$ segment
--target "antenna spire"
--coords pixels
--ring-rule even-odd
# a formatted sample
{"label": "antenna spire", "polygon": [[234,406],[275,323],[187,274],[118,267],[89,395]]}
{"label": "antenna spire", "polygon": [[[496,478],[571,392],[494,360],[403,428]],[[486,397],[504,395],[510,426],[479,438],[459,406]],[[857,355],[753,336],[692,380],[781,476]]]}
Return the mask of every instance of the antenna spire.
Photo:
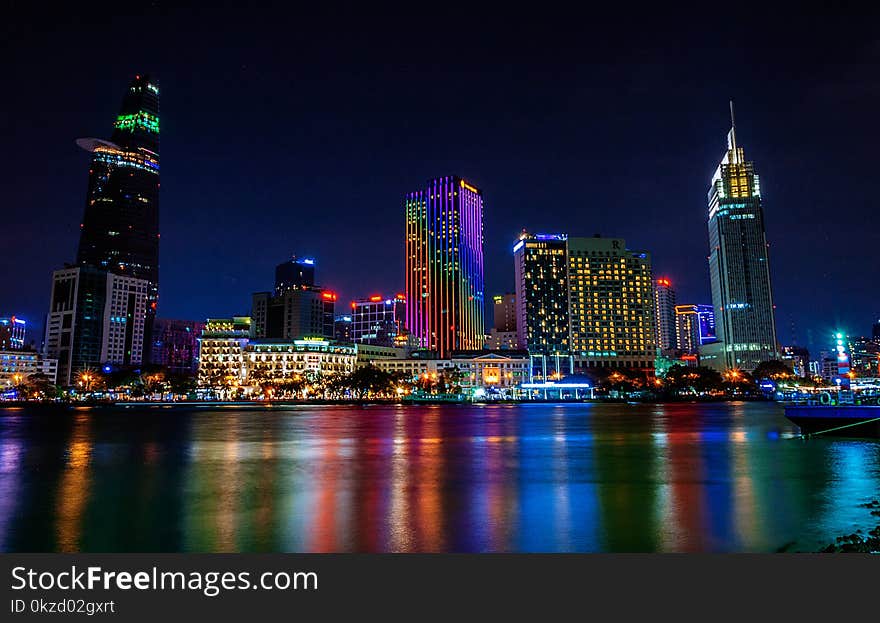
{"label": "antenna spire", "polygon": [[739,160],[736,138],[736,132],[734,108],[734,103],[732,99],[729,102],[730,110],[731,128],[728,137],[729,148],[732,152],[732,161],[737,164]]}

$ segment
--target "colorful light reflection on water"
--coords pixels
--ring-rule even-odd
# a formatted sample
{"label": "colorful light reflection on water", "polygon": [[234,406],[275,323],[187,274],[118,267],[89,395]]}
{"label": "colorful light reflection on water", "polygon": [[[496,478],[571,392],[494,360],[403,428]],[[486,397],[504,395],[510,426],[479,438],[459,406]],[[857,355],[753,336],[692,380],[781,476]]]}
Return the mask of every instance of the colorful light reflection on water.
{"label": "colorful light reflection on water", "polygon": [[861,505],[880,496],[880,445],[876,441],[831,439],[800,440],[777,404],[608,405],[572,404],[247,408],[103,408],[47,413],[0,409],[0,549],[7,551],[301,551],[305,552],[658,551],[670,552],[816,550],[841,535],[872,528],[878,521]]}

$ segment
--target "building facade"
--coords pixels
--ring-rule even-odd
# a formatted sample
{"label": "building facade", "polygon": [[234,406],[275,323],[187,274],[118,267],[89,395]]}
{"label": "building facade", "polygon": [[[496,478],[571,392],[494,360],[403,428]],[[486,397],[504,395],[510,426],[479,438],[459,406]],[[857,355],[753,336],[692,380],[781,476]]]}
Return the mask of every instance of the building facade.
{"label": "building facade", "polygon": [[632,368],[642,370],[647,374],[653,374],[656,352],[653,283],[651,259],[647,252],[628,250],[624,239],[595,237],[588,238],[568,237],[568,273],[570,300],[571,351],[575,359],[575,368]]}
{"label": "building facade", "polygon": [[499,331],[494,327],[486,337],[486,347],[490,350],[512,350],[518,348],[518,335],[516,331]]}
{"label": "building facade", "polygon": [[407,328],[417,339],[420,347],[445,355],[455,350],[482,348],[484,338],[483,200],[481,191],[456,175],[431,179],[424,189],[407,194],[404,201],[406,229],[405,240]]}
{"label": "building facade", "polygon": [[329,340],[311,339],[313,340],[252,340],[245,346],[244,353],[245,370],[244,375],[246,384],[264,380],[273,381],[287,379],[297,375],[306,376],[328,376],[349,374],[354,371],[357,359],[356,345],[336,343]]}
{"label": "building facade", "polygon": [[276,266],[275,273],[275,294],[278,296],[285,291],[291,289],[298,289],[315,285],[315,262],[314,258],[300,258],[293,256],[292,258]]}
{"label": "building facade", "polygon": [[198,369],[199,338],[205,326],[205,322],[157,318],[154,323],[151,363],[166,367],[172,374],[193,375],[197,373]]}
{"label": "building facade", "polygon": [[228,318],[207,319],[199,341],[198,385],[211,387],[246,383],[247,377],[244,352],[252,336],[252,318],[244,316]]}
{"label": "building facade", "polygon": [[719,342],[711,349],[717,353],[715,366],[724,369],[740,368],[749,372],[762,362],[778,358],[767,239],[766,238],[760,181],[753,162],[745,160],[743,148],[738,144],[731,102],[731,129],[728,135],[728,148],[712,179],[708,196],[709,264],[712,298]]}
{"label": "building facade", "polygon": [[25,382],[33,375],[43,374],[50,383],[56,383],[57,377],[57,360],[43,357],[40,353],[20,349],[12,350],[0,349],[0,390],[18,386]]}
{"label": "building facade", "polygon": [[126,367],[140,365],[143,361],[144,332],[151,285],[149,281],[112,273],[90,266],[77,266],[54,271],[49,313],[47,319],[45,345],[47,358],[58,360],[57,383],[63,386],[73,386],[78,375],[87,370],[97,369],[105,364]]}
{"label": "building facade", "polygon": [[404,294],[398,294],[393,298],[389,298],[379,295],[373,295],[368,298],[356,300],[351,303],[351,338],[354,342],[377,345],[394,346],[396,338],[403,333],[406,317],[406,300]]}
{"label": "building facade", "polygon": [[25,320],[14,316],[0,317],[0,350],[19,350],[24,348],[26,342],[27,328],[27,324]]}
{"label": "building facade", "polygon": [[322,337],[333,338],[335,330],[335,305],[338,297],[334,292],[314,286],[289,287],[276,296],[271,292],[259,292],[253,294],[251,315],[254,325],[254,337],[270,339],[299,339],[307,337]]}
{"label": "building facade", "polygon": [[677,349],[689,354],[698,354],[703,345],[716,341],[716,335],[714,315],[714,308],[710,305],[690,304],[675,306],[675,339]]}
{"label": "building facade", "polygon": [[140,351],[149,356],[152,330],[158,299],[159,277],[159,89],[148,76],[137,75],[125,94],[110,141],[91,138],[78,140],[77,144],[92,154],[85,208],[76,260],[76,264],[92,266],[148,282],[147,313]]}
{"label": "building facade", "polygon": [[516,293],[504,293],[506,294],[493,296],[493,328],[498,332],[504,333],[517,331],[517,318]]}
{"label": "building facade", "polygon": [[336,315],[334,322],[334,326],[333,339],[342,342],[352,342],[352,319],[351,315]]}
{"label": "building facade", "polygon": [[676,336],[676,296],[670,280],[664,277],[654,280],[654,298],[656,334],[655,339],[657,347],[663,351],[670,351],[675,349],[677,345]]}
{"label": "building facade", "polygon": [[481,351],[453,353],[449,358],[376,359],[370,363],[382,371],[399,374],[410,380],[416,380],[420,378],[434,378],[438,375],[445,374],[461,387],[463,393],[472,395],[479,390],[486,391],[511,391],[529,378],[529,358],[527,353],[523,351],[500,353]]}
{"label": "building facade", "polygon": [[517,347],[533,354],[555,355],[560,353],[567,356],[570,351],[569,295],[568,280],[567,234],[531,234],[523,232],[513,249],[514,256]]}

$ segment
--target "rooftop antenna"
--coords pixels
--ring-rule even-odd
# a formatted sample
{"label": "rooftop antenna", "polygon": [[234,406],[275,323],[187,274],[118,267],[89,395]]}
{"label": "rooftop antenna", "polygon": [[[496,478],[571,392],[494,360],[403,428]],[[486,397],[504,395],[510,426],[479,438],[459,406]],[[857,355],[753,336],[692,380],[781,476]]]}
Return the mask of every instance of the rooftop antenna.
{"label": "rooftop antenna", "polygon": [[732,159],[733,163],[739,163],[738,153],[736,139],[735,128],[735,124],[734,103],[732,99],[729,102],[730,109],[731,127],[728,137],[729,148],[732,152]]}

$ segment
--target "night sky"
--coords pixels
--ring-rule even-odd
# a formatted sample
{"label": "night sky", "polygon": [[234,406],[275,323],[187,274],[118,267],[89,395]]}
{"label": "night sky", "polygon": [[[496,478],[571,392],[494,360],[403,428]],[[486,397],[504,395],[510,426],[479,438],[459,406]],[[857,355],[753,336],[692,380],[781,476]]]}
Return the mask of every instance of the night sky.
{"label": "night sky", "polygon": [[779,338],[820,350],[836,327],[863,335],[880,316],[877,148],[880,141],[880,16],[849,9],[847,13],[773,16],[766,8],[737,14],[683,13],[574,14],[541,2],[539,15],[508,8],[484,11],[447,3],[432,13],[357,11],[341,3],[322,12],[289,4],[258,9],[241,4],[207,10],[179,10],[154,2],[113,11],[89,3],[49,15],[30,13],[25,2],[12,2],[1,27],[4,64],[0,201],[0,313],[27,317],[37,342],[48,304],[52,270],[74,259],[85,198],[89,157],[73,141],[82,135],[109,138],[124,90],[135,73],[155,75],[161,90],[161,176],[160,317],[193,319],[249,313],[251,292],[272,288],[274,266],[292,253],[316,256],[318,283],[339,292],[342,312],[352,297],[403,291],[403,196],[434,176],[458,173],[483,190],[487,298],[513,288],[512,243],[520,230],[625,237],[629,248],[653,253],[655,274],[672,279],[680,303],[710,303],[707,260],[707,194],[709,181],[726,147],[729,98],[735,99],[738,139],[761,175]]}

